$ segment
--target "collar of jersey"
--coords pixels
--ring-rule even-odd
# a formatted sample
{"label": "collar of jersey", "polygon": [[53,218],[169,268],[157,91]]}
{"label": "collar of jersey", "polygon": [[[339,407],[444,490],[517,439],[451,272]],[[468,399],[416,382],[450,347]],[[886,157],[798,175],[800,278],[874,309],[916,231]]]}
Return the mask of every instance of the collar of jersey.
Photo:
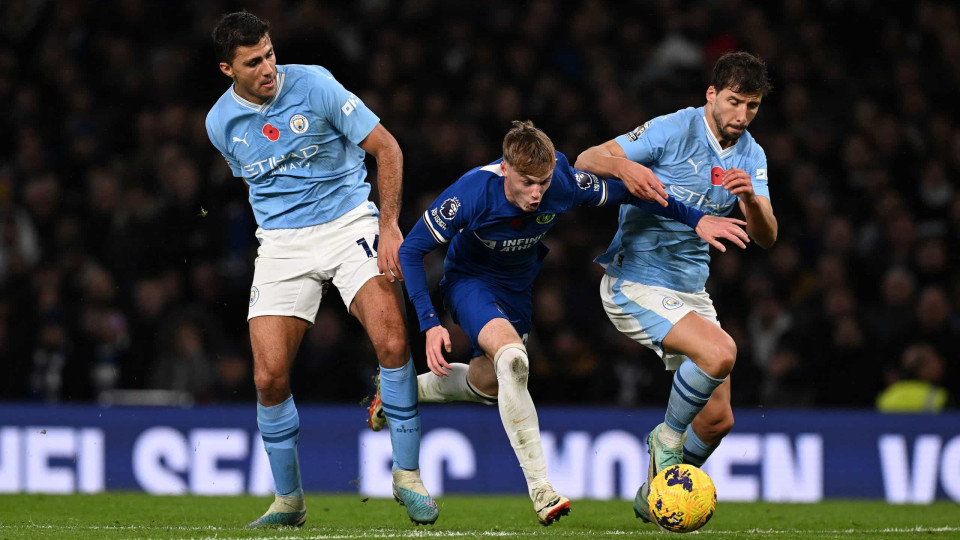
{"label": "collar of jersey", "polygon": [[273,103],[275,103],[282,91],[285,79],[285,73],[280,70],[278,65],[277,82],[277,90],[274,95],[262,104],[255,104],[245,99],[237,94],[233,85],[230,88],[231,95],[237,103],[247,108],[252,109],[261,113],[265,113]]}
{"label": "collar of jersey", "polygon": [[703,121],[706,133],[706,136],[711,146],[718,154],[720,158],[725,158],[732,154],[739,141],[739,140],[729,147],[725,149],[722,148],[719,141],[713,133],[705,116],[705,108],[700,108],[698,111]]}

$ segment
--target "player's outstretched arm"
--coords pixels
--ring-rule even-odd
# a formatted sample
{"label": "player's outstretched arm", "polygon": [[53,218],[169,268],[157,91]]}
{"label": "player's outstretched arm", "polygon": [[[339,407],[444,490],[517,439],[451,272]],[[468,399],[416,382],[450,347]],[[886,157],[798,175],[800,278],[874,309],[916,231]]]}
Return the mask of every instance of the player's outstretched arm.
{"label": "player's outstretched arm", "polygon": [[617,177],[624,183],[631,193],[643,200],[657,203],[664,207],[668,206],[667,199],[668,195],[663,184],[653,173],[650,169],[627,158],[621,146],[613,139],[601,145],[592,147],[581,153],[576,160],[575,168],[585,170],[604,177]]}
{"label": "player's outstretched arm", "polygon": [[631,204],[645,211],[683,223],[696,231],[698,224],[705,215],[702,211],[684,204],[672,196],[667,196],[665,205],[646,201],[639,198],[630,193],[622,182],[612,179],[604,180],[607,194],[603,203],[607,206],[623,204]]}
{"label": "player's outstretched arm", "polygon": [[745,243],[749,241],[749,236],[742,228],[747,222],[737,219],[707,215],[698,209],[687,206],[671,196],[667,198],[667,206],[663,207],[657,204],[641,200],[629,193],[623,185],[615,180],[607,180],[606,185],[609,192],[607,204],[631,204],[648,212],[681,222],[693,229],[702,239],[722,252],[726,251],[725,246],[719,240],[726,239],[742,248],[746,248]]}
{"label": "player's outstretched arm", "polygon": [[378,186],[380,198],[380,235],[377,253],[378,259],[378,269],[392,282],[396,279],[404,280],[398,256],[398,251],[403,240],[403,236],[397,224],[401,206],[403,156],[397,141],[381,124],[377,124],[371,132],[359,145],[363,149],[377,158]]}

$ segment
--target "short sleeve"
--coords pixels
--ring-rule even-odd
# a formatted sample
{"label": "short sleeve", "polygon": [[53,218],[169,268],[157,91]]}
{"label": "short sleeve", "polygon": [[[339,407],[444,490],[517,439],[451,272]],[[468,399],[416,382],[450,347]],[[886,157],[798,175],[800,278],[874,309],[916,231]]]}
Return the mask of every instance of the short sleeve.
{"label": "short sleeve", "polygon": [[764,150],[759,145],[755,145],[755,150],[752,156],[750,170],[746,171],[750,174],[755,194],[770,199],[768,183],[768,174],[767,161]]}
{"label": "short sleeve", "polygon": [[238,161],[228,152],[224,143],[221,137],[222,133],[222,129],[218,129],[220,124],[210,115],[208,115],[205,124],[209,140],[217,150],[221,153],[235,177],[243,177],[242,169]]}
{"label": "short sleeve", "polygon": [[355,95],[346,89],[323,68],[315,68],[315,85],[310,93],[311,107],[321,116],[327,119],[334,128],[355,144],[361,143],[372,131],[381,120]]}
{"label": "short sleeve", "polygon": [[669,132],[670,124],[664,117],[658,117],[639,126],[633,130],[614,139],[620,145],[628,159],[649,166],[659,160],[662,155]]}

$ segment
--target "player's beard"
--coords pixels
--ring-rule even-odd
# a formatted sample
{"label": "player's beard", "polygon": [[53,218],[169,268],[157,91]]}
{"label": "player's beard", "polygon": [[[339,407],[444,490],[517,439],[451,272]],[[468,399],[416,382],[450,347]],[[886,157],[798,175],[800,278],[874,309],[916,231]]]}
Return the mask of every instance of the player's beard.
{"label": "player's beard", "polygon": [[743,131],[737,133],[735,132],[731,133],[726,130],[727,125],[723,123],[722,119],[718,111],[715,108],[712,115],[719,134],[720,142],[725,143],[734,143],[738,141],[740,137],[746,130],[746,126],[743,127]]}

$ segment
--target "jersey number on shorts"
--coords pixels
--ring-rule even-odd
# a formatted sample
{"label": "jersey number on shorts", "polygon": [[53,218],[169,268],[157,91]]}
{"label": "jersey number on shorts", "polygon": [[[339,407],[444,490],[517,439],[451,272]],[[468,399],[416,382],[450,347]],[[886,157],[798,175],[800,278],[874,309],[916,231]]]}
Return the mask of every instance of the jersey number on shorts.
{"label": "jersey number on shorts", "polygon": [[374,257],[376,253],[378,248],[379,238],[379,234],[376,234],[374,240],[372,247],[372,251],[365,238],[361,238],[356,241],[356,243],[363,248],[369,258]]}

